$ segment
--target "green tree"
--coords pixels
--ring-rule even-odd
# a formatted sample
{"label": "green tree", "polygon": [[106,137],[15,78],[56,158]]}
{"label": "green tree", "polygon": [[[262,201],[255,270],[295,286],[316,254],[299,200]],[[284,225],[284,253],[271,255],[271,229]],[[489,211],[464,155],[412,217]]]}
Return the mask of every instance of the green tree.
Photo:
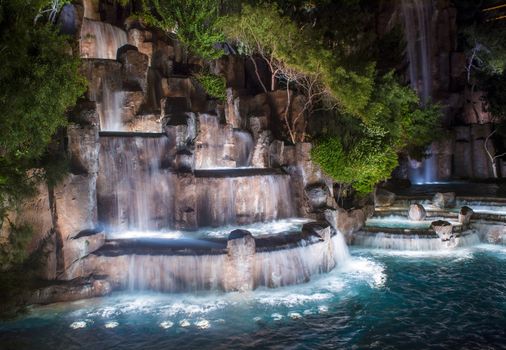
{"label": "green tree", "polygon": [[392,72],[377,80],[375,90],[360,119],[350,116],[341,116],[341,123],[334,131],[321,136],[316,141],[312,154],[314,161],[318,163],[324,171],[338,182],[350,184],[361,194],[369,193],[378,182],[388,179],[398,163],[398,153],[406,151],[421,157],[426,146],[438,136],[440,131],[439,122],[441,111],[437,105],[430,105],[423,109],[419,108],[419,99],[415,92],[408,87],[400,85],[395,79]]}
{"label": "green tree", "polygon": [[223,34],[217,29],[215,24],[219,17],[220,1],[216,0],[142,0],[142,9],[141,16],[148,24],[161,29],[168,33],[176,33],[177,37],[192,53],[209,60],[218,58],[222,56],[223,52],[217,45],[224,41]]}
{"label": "green tree", "polygon": [[44,10],[53,3],[47,0],[1,0],[0,5],[0,70],[0,104],[3,114],[0,123],[0,215],[14,202],[31,193],[33,184],[40,178],[39,173],[27,171],[40,165],[40,160],[56,131],[66,124],[65,111],[74,105],[77,99],[85,90],[85,80],[78,72],[79,58],[71,55],[72,43],[69,38],[60,35],[55,27],[44,16]]}

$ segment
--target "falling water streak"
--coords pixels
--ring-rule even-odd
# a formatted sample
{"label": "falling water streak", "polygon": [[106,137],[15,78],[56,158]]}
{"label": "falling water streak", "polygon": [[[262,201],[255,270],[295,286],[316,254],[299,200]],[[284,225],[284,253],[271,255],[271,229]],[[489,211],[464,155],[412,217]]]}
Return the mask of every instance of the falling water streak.
{"label": "falling water streak", "polygon": [[220,126],[218,116],[206,114],[200,114],[199,119],[199,136],[197,141],[196,162],[196,168],[203,169],[224,167],[223,161],[225,158],[225,145],[228,139],[225,131]]}
{"label": "falling water streak", "polygon": [[211,226],[215,227],[230,224],[247,224],[255,222],[263,222],[292,217],[296,214],[293,203],[290,185],[290,177],[286,175],[256,175],[250,176],[227,178],[198,178],[196,183],[197,203],[197,219],[200,227]]}
{"label": "falling water streak", "polygon": [[[448,242],[443,242],[440,238],[421,237],[417,235],[389,234],[382,233],[374,234],[365,234],[357,233],[354,237],[354,245],[377,249],[387,249],[409,251],[437,251],[449,249],[454,246]],[[480,242],[479,236],[475,233],[456,238],[456,247],[467,247],[479,244]]]}
{"label": "falling water streak", "polygon": [[125,97],[125,93],[120,91],[113,91],[111,87],[107,84],[103,85],[101,101],[99,105],[99,111],[100,127],[102,131],[125,131],[125,127],[122,118],[122,111]]}
{"label": "falling water streak", "polygon": [[236,162],[238,167],[247,167],[251,165],[252,156],[253,154],[254,142],[251,134],[247,132],[238,130],[234,130],[234,143],[236,151]]}
{"label": "falling water streak", "polygon": [[104,226],[114,229],[142,230],[168,228],[171,223],[171,216],[173,204],[171,197],[171,174],[161,166],[167,153],[168,138],[164,137],[153,137],[149,138],[137,137],[125,137],[101,136],[100,161],[100,170],[97,188],[98,194],[99,218]]}
{"label": "falling water streak", "polygon": [[[421,100],[421,104],[425,105],[430,102],[432,94],[431,47],[431,30],[432,2],[429,0],[402,0],[401,5],[402,13],[404,18],[405,36],[407,44],[407,53],[409,64],[409,74],[411,87],[416,90]],[[437,167],[436,160],[430,148],[428,157],[418,164],[410,160],[409,178],[413,183],[430,183],[437,180]]]}
{"label": "falling water streak", "polygon": [[409,63],[409,69],[410,81],[412,88],[416,90],[420,96],[421,100],[424,105],[430,101],[432,90],[431,57],[431,35],[430,30],[431,6],[431,1],[427,0],[403,0],[401,3],[402,12],[404,17],[405,33],[407,44],[407,51]]}
{"label": "falling water streak", "polygon": [[84,17],[81,32],[81,41],[80,43],[81,57],[86,58],[111,59],[115,60],[117,57],[117,50],[128,43],[127,35],[125,31],[108,23],[91,20]]}

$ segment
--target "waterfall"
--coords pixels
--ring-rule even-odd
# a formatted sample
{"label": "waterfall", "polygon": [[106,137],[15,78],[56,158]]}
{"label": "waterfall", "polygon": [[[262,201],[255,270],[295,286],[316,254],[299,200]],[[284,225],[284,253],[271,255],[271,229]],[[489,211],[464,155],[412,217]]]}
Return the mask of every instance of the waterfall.
{"label": "waterfall", "polygon": [[[228,136],[225,131],[220,126],[219,121],[219,117],[215,115],[203,114],[199,114],[199,135],[197,139],[196,162],[196,168],[205,169],[220,168],[226,166],[225,161],[226,154],[225,145],[228,139]],[[233,165],[229,167],[235,167],[235,163]]]}
{"label": "waterfall", "polygon": [[121,91],[114,91],[109,85],[105,83],[102,88],[102,92],[101,101],[98,105],[98,110],[100,122],[100,129],[103,131],[125,131],[125,128],[122,117],[123,108],[125,97],[125,93]]}
{"label": "waterfall", "polygon": [[432,2],[429,0],[402,0],[401,5],[402,13],[404,17],[405,35],[407,46],[407,52],[409,63],[409,71],[410,83],[413,89],[417,91],[423,104],[427,103],[431,100],[432,88],[431,51],[431,28],[430,24],[432,13]]}
{"label": "waterfall", "polygon": [[476,233],[472,233],[459,237],[455,238],[455,242],[446,242],[436,237],[427,237],[415,235],[397,234],[387,234],[383,233],[373,234],[366,234],[358,233],[354,235],[354,245],[377,249],[386,249],[408,251],[437,251],[459,247],[466,247],[479,244],[480,240],[479,237]]}
{"label": "waterfall", "polygon": [[279,250],[254,252],[250,255],[246,254],[239,259],[245,259],[240,261],[231,259],[226,253],[217,254],[195,255],[186,254],[180,255],[161,255],[137,254],[106,256],[90,256],[89,266],[101,273],[114,277],[114,282],[117,289],[138,290],[151,290],[167,292],[199,291],[204,290],[226,290],[232,276],[239,274],[252,288],[265,287],[277,287],[308,282],[313,276],[328,272],[337,266],[345,263],[349,258],[348,250],[341,233],[331,238],[311,244],[305,241],[298,246]]}
{"label": "waterfall", "polygon": [[223,283],[222,279],[225,274],[225,265],[226,255],[143,255],[131,255],[126,257],[128,266],[128,272],[126,281],[123,281],[124,288],[131,290],[151,290],[167,292],[175,292],[223,289]]}
{"label": "waterfall", "polygon": [[234,143],[236,151],[236,157],[235,155],[236,162],[238,167],[246,167],[250,166],[254,144],[253,138],[251,134],[247,132],[238,130],[234,130]]}
{"label": "waterfall", "polygon": [[[409,63],[409,77],[411,87],[416,90],[420,98],[422,106],[430,102],[432,95],[432,75],[431,44],[432,32],[431,28],[432,8],[432,0],[401,0],[401,6],[402,14],[404,18],[404,30],[407,47],[407,56]],[[429,149],[428,157],[420,162],[410,160],[409,165],[409,178],[414,183],[428,183],[437,181],[437,169],[436,158]]]}
{"label": "waterfall", "polygon": [[108,23],[92,20],[84,18],[82,24],[80,46],[81,57],[86,58],[111,59],[116,59],[118,49],[128,43],[127,35],[125,31]]}
{"label": "waterfall", "polygon": [[290,185],[290,177],[286,175],[254,175],[250,176],[215,178],[209,177],[198,178],[196,183],[197,205],[197,218],[199,226],[220,226],[230,224],[249,224],[255,222],[263,222],[292,217],[296,214],[293,204]]}
{"label": "waterfall", "polygon": [[170,150],[168,139],[160,134],[152,137],[126,135],[120,136],[106,136],[102,134],[100,138],[100,167],[97,185],[99,217],[101,224],[113,230],[125,229],[134,230],[144,230],[168,228],[172,222],[171,217],[173,210],[173,198],[171,198],[171,174],[164,168],[164,164],[168,163],[167,157]]}

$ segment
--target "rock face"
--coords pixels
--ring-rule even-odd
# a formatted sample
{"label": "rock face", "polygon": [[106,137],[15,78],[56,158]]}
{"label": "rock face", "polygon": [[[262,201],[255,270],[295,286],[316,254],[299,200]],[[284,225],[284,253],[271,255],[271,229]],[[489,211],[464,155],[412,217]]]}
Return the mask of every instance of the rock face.
{"label": "rock face", "polygon": [[364,225],[368,215],[368,208],[358,209],[347,211],[341,208],[336,209],[325,209],[325,218],[336,231],[342,233],[349,243],[352,239],[352,234],[360,230]]}
{"label": "rock face", "polygon": [[464,225],[469,225],[472,216],[474,212],[470,207],[466,206],[462,207],[459,213],[458,219],[459,223],[463,224]]}
{"label": "rock face", "polygon": [[82,175],[77,175],[69,174],[55,189],[55,201],[56,213],[58,220],[57,225],[63,241],[73,238],[81,231],[89,229],[94,229],[97,225],[96,184],[96,177],[90,174]]}
{"label": "rock face", "polygon": [[256,248],[255,240],[254,239],[250,232],[243,230],[235,230],[230,233],[227,243],[227,255],[225,273],[225,291],[238,291],[243,292],[253,290],[254,261]]}
{"label": "rock face", "polygon": [[104,296],[110,294],[112,290],[110,283],[105,280],[92,280],[78,280],[68,283],[62,283],[53,285],[39,289],[34,292],[29,300],[29,304],[47,304],[59,302],[68,302],[88,298]]}
{"label": "rock face", "polygon": [[450,241],[453,237],[454,239],[453,232],[453,226],[448,221],[438,220],[440,221],[435,221],[431,223],[431,227],[438,236],[442,241]]}
{"label": "rock face", "polygon": [[435,194],[432,201],[433,205],[437,207],[442,209],[447,208],[451,208],[455,206],[456,199],[455,194],[456,193],[450,192],[442,193],[440,192]]}
{"label": "rock face", "polygon": [[422,221],[425,219],[426,215],[426,211],[423,205],[417,203],[415,204],[410,205],[408,215],[409,220],[416,221]]}
{"label": "rock face", "polygon": [[314,209],[319,208],[325,207],[327,204],[327,199],[330,193],[329,189],[326,184],[314,184],[306,186],[305,191],[309,203]]}
{"label": "rock face", "polygon": [[382,189],[377,188],[375,192],[374,197],[374,203],[376,207],[384,207],[391,206],[395,201],[396,197],[394,193],[383,189]]}

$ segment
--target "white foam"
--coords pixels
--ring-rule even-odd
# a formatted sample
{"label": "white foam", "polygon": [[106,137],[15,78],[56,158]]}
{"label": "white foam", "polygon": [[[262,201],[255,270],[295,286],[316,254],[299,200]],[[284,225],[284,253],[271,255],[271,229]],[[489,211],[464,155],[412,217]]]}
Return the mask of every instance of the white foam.
{"label": "white foam", "polygon": [[87,325],[88,324],[84,321],[76,321],[71,324],[70,323],[70,328],[75,329],[82,329],[86,327]]}
{"label": "white foam", "polygon": [[118,322],[114,321],[110,321],[105,324],[105,328],[112,329],[112,328],[116,328],[119,324]]}

